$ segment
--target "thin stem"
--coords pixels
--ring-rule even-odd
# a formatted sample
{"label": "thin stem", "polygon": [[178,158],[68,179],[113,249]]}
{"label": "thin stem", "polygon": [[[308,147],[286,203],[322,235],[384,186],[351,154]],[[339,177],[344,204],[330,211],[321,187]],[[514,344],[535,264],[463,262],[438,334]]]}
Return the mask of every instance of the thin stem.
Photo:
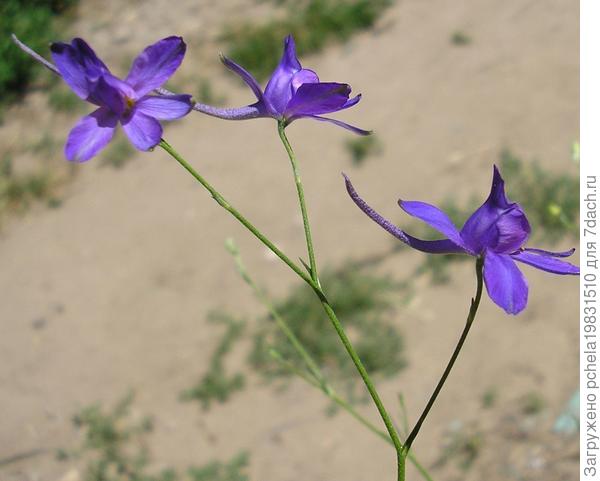
{"label": "thin stem", "polygon": [[285,123],[282,121],[278,121],[278,129],[279,135],[290,159],[302,215],[306,241],[309,259],[311,279],[318,284],[318,275],[310,228],[303,187],[299,173],[298,164],[293,150],[285,133]]}
{"label": "thin stem", "polygon": [[346,350],[351,358],[364,383],[385,425],[397,453],[398,469],[398,481],[404,481],[405,458],[406,454],[392,421],[383,404],[363,364],[351,343],[333,309],[321,290],[313,288],[319,297],[324,309],[331,321]]}
{"label": "thin stem", "polygon": [[311,286],[313,286],[313,282],[311,278],[307,276],[305,272],[289,258],[240,213],[226,201],[224,197],[217,191],[184,159],[162,138],[159,146],[172,156],[181,165],[208,191],[216,202],[222,207],[230,213],[258,238],[259,240],[273,252],[300,277]]}
{"label": "thin stem", "polygon": [[476,265],[477,286],[475,298],[471,300],[471,305],[464,329],[447,366],[423,412],[406,440],[404,449],[408,452],[429,412],[433,405],[450,373],[467,337],[476,315],[480,302],[482,293],[483,281],[482,270],[483,272],[483,258],[477,258]]}
{"label": "thin stem", "polygon": [[233,257],[238,271],[243,280],[251,287],[259,301],[264,305],[279,327],[306,365],[307,368],[323,387],[328,387],[325,379],[316,362],[311,356],[277,310],[264,291],[258,285],[250,275],[246,269],[236,245],[232,242],[227,242],[227,248]]}

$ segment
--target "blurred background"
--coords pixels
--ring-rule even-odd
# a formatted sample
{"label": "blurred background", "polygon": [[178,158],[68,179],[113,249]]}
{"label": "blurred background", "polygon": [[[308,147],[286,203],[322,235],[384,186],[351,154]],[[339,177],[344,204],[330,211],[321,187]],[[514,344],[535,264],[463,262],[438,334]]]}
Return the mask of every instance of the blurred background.
{"label": "blurred background", "polygon": [[[167,87],[217,106],[240,106],[253,102],[252,92],[218,62],[219,51],[229,55],[264,82],[280,57],[284,35],[294,33],[303,66],[318,72],[322,81],[348,82],[363,101],[336,117],[376,133],[363,139],[333,125],[298,120],[286,130],[299,158],[323,283],[401,430],[415,422],[441,374],[463,326],[475,285],[472,259],[447,256],[429,257],[405,248],[363,215],[347,197],[340,172],[346,171],[363,197],[382,214],[417,234],[431,235],[397,208],[398,197],[442,205],[459,223],[488,196],[494,162],[505,176],[509,197],[524,205],[533,229],[530,246],[562,251],[578,244],[578,6],[568,0],[461,0],[178,0],[80,0],[48,1],[4,0],[0,8],[0,292],[0,410],[0,481],[267,481],[395,479],[394,451],[303,380],[291,375],[267,353],[273,348],[287,361],[297,361],[264,307],[238,273],[223,241],[234,238],[248,271],[320,363],[338,391],[375,425],[381,423],[317,302],[298,280],[232,219],[164,151],[135,152],[121,131],[102,155],[83,165],[68,164],[61,151],[70,128],[92,108],[10,43],[11,32],[49,58],[49,42],[83,36],[118,77],[125,75],[133,58],[146,46],[167,35],[182,35],[188,45],[186,60]],[[436,481],[577,480],[578,279],[555,276],[522,266],[530,285],[529,306],[519,317],[507,316],[485,296],[476,323],[455,368],[413,449]],[[271,119],[229,123],[193,112],[185,120],[166,125],[164,137],[236,206],[292,257],[305,256],[302,225],[288,161]],[[411,466],[408,479],[421,479]]]}

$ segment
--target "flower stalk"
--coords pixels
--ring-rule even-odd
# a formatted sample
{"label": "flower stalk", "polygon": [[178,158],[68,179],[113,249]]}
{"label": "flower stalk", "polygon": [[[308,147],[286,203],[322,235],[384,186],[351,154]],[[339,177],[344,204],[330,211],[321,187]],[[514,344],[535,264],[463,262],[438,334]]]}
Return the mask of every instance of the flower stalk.
{"label": "flower stalk", "polygon": [[308,215],[302,183],[299,172],[298,164],[293,150],[285,133],[285,129],[286,125],[284,121],[278,121],[278,133],[285,148],[291,163],[295,183],[302,216],[310,267],[310,274],[313,281],[320,285],[318,279],[318,274]]}
{"label": "flower stalk", "polygon": [[425,408],[406,440],[404,447],[405,451],[408,453],[426,418],[434,404],[459,355],[473,323],[481,300],[483,285],[483,266],[484,262],[482,257],[478,257],[476,261],[476,274],[477,282],[476,295],[471,301],[471,305],[465,326],[452,355],[438,383]]}

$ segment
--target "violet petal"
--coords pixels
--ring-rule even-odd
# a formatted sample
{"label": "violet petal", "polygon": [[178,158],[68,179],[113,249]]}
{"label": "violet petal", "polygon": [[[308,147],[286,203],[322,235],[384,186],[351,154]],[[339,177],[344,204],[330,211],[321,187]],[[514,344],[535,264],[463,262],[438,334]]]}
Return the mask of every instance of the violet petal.
{"label": "violet petal", "polygon": [[462,247],[465,251],[469,251],[468,247],[464,242],[459,232],[449,217],[442,211],[433,205],[417,201],[407,201],[399,200],[398,203],[401,208],[410,215],[422,220],[434,229],[443,234],[456,245]]}
{"label": "violet petal", "polygon": [[139,98],[151,91],[164,84],[173,74],[180,65],[185,55],[186,46],[181,37],[173,36],[163,39],[145,48],[143,52],[135,59],[128,75],[124,81],[128,83],[135,89]]}
{"label": "violet petal", "polygon": [[364,130],[344,122],[338,120],[320,116],[311,115],[305,117],[321,121],[329,122],[338,126],[346,129],[351,131],[356,134],[364,136],[371,135],[373,131]]}
{"label": "violet petal", "polygon": [[174,120],[182,117],[189,113],[191,109],[191,95],[175,95],[171,96],[146,96],[136,102],[136,111],[159,120]]}
{"label": "violet petal", "polygon": [[361,94],[357,94],[356,96],[350,99],[348,99],[346,103],[340,108],[337,110],[342,110],[347,109],[355,105],[360,101],[362,96]]}
{"label": "violet petal", "polygon": [[282,115],[286,107],[292,96],[292,89],[291,85],[292,79],[295,73],[302,69],[296,55],[295,42],[291,35],[286,37],[284,44],[284,51],[279,64],[274,71],[265,89],[264,95],[274,110],[276,114]]}
{"label": "violet petal", "polygon": [[564,275],[579,275],[580,271],[579,267],[569,263],[547,255],[535,253],[530,250],[528,251],[523,251],[511,254],[511,257],[516,260],[548,272]]}
{"label": "violet petal", "polygon": [[108,69],[91,48],[83,39],[75,38],[70,44],[59,42],[51,44],[51,55],[62,77],[69,86],[80,98],[85,99],[89,96],[90,82],[94,82],[103,74],[108,72]]}
{"label": "violet petal", "polygon": [[101,107],[89,115],[82,118],[69,133],[65,147],[65,155],[68,160],[78,162],[85,162],[98,153],[101,149],[105,147],[112,138],[114,134],[118,119],[118,117],[106,107]]}
{"label": "violet petal", "polygon": [[125,132],[132,143],[138,150],[146,151],[157,145],[160,142],[162,134],[162,128],[160,124],[156,119],[138,111],[134,111],[133,115],[127,121],[122,123]]}
{"label": "violet petal", "polygon": [[[511,203],[506,197],[504,189],[504,182],[496,166],[494,166],[494,171],[491,192],[486,200],[469,218],[461,230],[461,235],[464,240],[474,252],[481,253],[485,248],[497,245],[500,240],[499,237],[500,233],[495,226],[498,219],[510,209],[515,209],[524,218],[525,214],[519,205],[515,203]],[[515,223],[522,225],[529,235],[529,226],[526,219],[519,219],[514,213],[511,216]],[[508,217],[506,221],[511,220]]]}
{"label": "violet petal", "polygon": [[488,294],[492,300],[509,314],[518,314],[526,307],[528,298],[528,286],[527,281],[524,276],[510,256],[505,254],[497,254],[491,251],[485,251],[483,274],[486,287]]}
{"label": "violet petal", "polygon": [[284,116],[288,119],[311,115],[316,115],[334,112],[340,109],[347,102],[350,91],[350,86],[346,84],[332,83],[307,83],[301,85],[291,99],[284,111]]}
{"label": "violet petal", "polygon": [[566,251],[558,252],[549,251],[541,249],[531,248],[525,248],[524,251],[529,252],[535,253],[548,256],[555,257],[569,257],[575,252],[575,248]]}
{"label": "violet petal", "polygon": [[224,65],[233,72],[237,74],[251,89],[259,101],[263,99],[263,94],[262,90],[260,86],[254,77],[246,70],[238,64],[221,54],[221,60]]}
{"label": "violet petal", "polygon": [[495,223],[493,231],[497,234],[492,247],[496,253],[510,253],[520,248],[527,240],[531,231],[529,223],[523,211],[515,204],[515,208],[509,208],[506,212],[499,216]]}
{"label": "violet petal", "polygon": [[90,92],[87,100],[97,105],[106,107],[118,115],[121,115],[124,111],[126,106],[125,103],[124,94],[117,86],[123,83],[109,74],[102,76],[96,81],[90,84]]}
{"label": "violet petal", "polygon": [[308,83],[318,83],[319,79],[318,75],[313,71],[309,69],[302,69],[294,74],[292,78],[291,84],[292,88],[292,92],[295,93],[301,85]]}

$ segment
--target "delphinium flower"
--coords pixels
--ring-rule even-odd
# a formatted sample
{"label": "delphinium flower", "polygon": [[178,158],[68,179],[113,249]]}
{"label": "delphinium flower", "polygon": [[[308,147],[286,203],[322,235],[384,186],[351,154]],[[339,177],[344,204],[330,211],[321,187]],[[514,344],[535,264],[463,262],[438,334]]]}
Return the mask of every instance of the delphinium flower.
{"label": "delphinium flower", "polygon": [[191,95],[156,96],[148,94],[164,84],[181,64],[187,47],[180,37],[171,36],[163,39],[148,47],[135,59],[125,80],[116,78],[85,41],[79,38],[73,39],[70,44],[58,42],[51,45],[51,54],[59,73],[72,90],[81,98],[99,107],[95,111],[81,119],[70,132],[65,147],[65,154],[68,160],[83,162],[94,156],[110,142],[119,122],[132,144],[138,149],[145,151],[155,147],[161,140],[163,130],[158,120],[173,120],[185,116],[191,109]]}
{"label": "delphinium flower", "polygon": [[216,109],[212,112],[204,112],[217,116],[234,120],[261,117],[270,117],[282,122],[286,125],[300,118],[309,118],[322,121],[326,121],[350,130],[361,135],[369,135],[369,131],[363,130],[338,120],[320,116],[352,107],[359,102],[361,95],[350,98],[351,88],[348,84],[332,82],[321,82],[317,74],[313,71],[302,67],[297,57],[294,39],[291,35],[284,40],[284,50],[281,60],[271,76],[264,91],[254,77],[241,66],[224,56],[220,57],[225,65],[240,77],[249,86],[257,99],[256,103],[240,109],[225,109],[220,111]]}
{"label": "delphinium flower", "polygon": [[395,237],[416,250],[434,254],[447,254],[462,253],[482,258],[484,280],[488,294],[494,302],[510,314],[517,314],[526,307],[528,298],[528,282],[514,261],[523,263],[554,274],[571,275],[579,275],[579,267],[558,259],[573,255],[574,249],[564,252],[555,252],[523,247],[527,240],[531,231],[530,225],[522,208],[518,203],[512,202],[505,196],[504,182],[497,167],[494,166],[492,186],[488,199],[470,217],[459,232],[447,215],[435,206],[423,202],[398,200],[400,207],[410,215],[416,217],[444,235],[446,239],[428,241],[413,237],[387,220],[370,207],[357,193],[347,176],[345,176],[347,191],[356,205],[374,221]]}

